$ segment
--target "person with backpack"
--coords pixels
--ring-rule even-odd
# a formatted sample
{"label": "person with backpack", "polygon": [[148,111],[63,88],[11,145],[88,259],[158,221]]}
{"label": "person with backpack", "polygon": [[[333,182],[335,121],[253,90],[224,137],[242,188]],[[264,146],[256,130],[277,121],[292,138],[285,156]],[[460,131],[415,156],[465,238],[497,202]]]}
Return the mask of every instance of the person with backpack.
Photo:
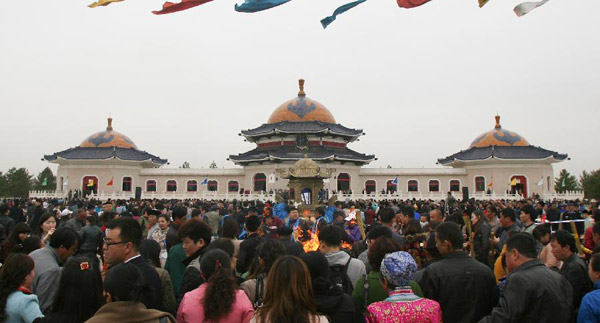
{"label": "person with backpack", "polygon": [[330,272],[326,258],[320,251],[311,251],[300,256],[301,260],[306,264],[310,272],[313,290],[313,295],[315,300],[316,310],[319,314],[326,315],[331,323],[361,323],[365,321],[362,310],[355,301],[338,286],[334,286],[329,279],[329,272]]}
{"label": "person with backpack", "polygon": [[265,285],[266,278],[274,262],[281,256],[285,255],[285,248],[279,240],[271,239],[267,239],[258,246],[257,253],[258,269],[255,275],[249,276],[247,280],[240,285],[241,289],[245,292],[255,309],[260,306],[261,306],[264,298],[265,290]]}
{"label": "person with backpack", "polygon": [[341,246],[343,231],[339,226],[331,225],[325,225],[319,233],[318,237],[320,244],[319,249],[325,256],[330,268],[330,279],[333,284],[342,287],[345,293],[351,294],[357,282],[362,276],[366,274],[365,266],[363,262],[357,259],[353,259],[349,254],[341,250]]}

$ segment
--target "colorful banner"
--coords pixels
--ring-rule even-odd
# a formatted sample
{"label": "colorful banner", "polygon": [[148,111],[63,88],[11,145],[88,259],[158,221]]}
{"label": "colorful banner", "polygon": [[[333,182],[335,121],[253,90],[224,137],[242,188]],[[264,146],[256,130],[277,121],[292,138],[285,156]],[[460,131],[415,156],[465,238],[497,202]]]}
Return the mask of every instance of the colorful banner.
{"label": "colorful banner", "polygon": [[163,9],[156,11],[151,12],[156,15],[168,14],[177,12],[189,9],[203,4],[213,0],[183,0],[179,3],[173,3],[168,1],[163,4]]}
{"label": "colorful banner", "polygon": [[420,6],[432,0],[397,0],[397,3],[399,7],[406,8],[412,8]]}
{"label": "colorful banner", "polygon": [[98,1],[93,3],[89,5],[88,6],[88,7],[93,8],[101,6],[106,6],[114,2],[121,2],[125,0],[100,0]]}
{"label": "colorful banner", "polygon": [[325,18],[321,20],[321,23],[324,29],[330,24],[334,21],[336,20],[337,15],[341,14],[366,1],[367,0],[358,0],[341,6],[336,9],[332,15]]}
{"label": "colorful banner", "polygon": [[238,12],[252,13],[261,11],[273,8],[291,1],[292,0],[246,0],[241,5],[235,4],[234,10]]}

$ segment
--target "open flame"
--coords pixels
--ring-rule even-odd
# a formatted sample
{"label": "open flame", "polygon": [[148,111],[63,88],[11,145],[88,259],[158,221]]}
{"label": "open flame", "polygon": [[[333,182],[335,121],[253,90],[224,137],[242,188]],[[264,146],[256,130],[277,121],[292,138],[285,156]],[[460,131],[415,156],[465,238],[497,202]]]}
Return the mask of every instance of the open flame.
{"label": "open flame", "polygon": [[346,241],[342,241],[341,248],[343,249],[352,250],[352,244],[351,244]]}
{"label": "open flame", "polygon": [[299,226],[297,229],[298,236],[297,234],[298,239],[303,246],[304,251],[307,252],[314,251],[318,250],[319,246],[318,234],[313,232],[309,229],[305,231]]}

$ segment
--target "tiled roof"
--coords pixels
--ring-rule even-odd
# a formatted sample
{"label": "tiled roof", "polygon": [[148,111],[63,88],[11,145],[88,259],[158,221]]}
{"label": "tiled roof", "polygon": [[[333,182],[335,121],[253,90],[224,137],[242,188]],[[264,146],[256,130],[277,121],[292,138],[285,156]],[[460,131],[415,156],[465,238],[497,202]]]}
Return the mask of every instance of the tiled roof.
{"label": "tiled roof", "polygon": [[96,147],[92,148],[82,147],[75,147],[49,155],[45,155],[44,159],[48,161],[53,161],[59,158],[70,160],[104,160],[112,158],[115,158],[123,160],[140,161],[150,160],[157,164],[166,164],[168,159],[162,159],[149,153],[132,148],[110,147]]}
{"label": "tiled roof", "polygon": [[493,157],[500,159],[521,159],[526,160],[545,159],[549,157],[552,157],[557,160],[563,160],[567,158],[568,154],[561,154],[538,147],[529,145],[531,146],[504,146],[474,147],[454,154],[445,158],[438,159],[439,164],[448,164],[457,160],[462,161],[484,160]]}
{"label": "tiled roof", "polygon": [[[230,155],[229,159],[236,163],[246,163],[256,161],[283,160],[298,160],[304,156],[304,151],[292,146],[280,146],[269,148],[259,148],[237,155]],[[375,155],[368,155],[359,153],[347,148],[328,147],[320,146],[310,146],[307,152],[309,158],[317,161],[321,160],[344,161],[351,161],[366,164],[375,159]]]}
{"label": "tiled roof", "polygon": [[351,129],[339,124],[328,123],[320,121],[305,121],[301,122],[283,121],[283,122],[268,124],[263,124],[262,126],[252,129],[241,131],[241,134],[247,137],[262,136],[277,133],[287,133],[291,134],[300,133],[329,133],[339,135],[354,137],[362,136],[363,132],[361,129]]}

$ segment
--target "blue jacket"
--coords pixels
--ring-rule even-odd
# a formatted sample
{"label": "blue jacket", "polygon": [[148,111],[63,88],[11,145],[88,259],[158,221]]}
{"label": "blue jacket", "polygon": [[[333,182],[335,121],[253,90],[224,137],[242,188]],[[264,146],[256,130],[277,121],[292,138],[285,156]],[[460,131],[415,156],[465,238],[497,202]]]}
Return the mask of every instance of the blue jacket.
{"label": "blue jacket", "polygon": [[600,322],[600,281],[595,283],[594,290],[588,293],[583,297],[579,310],[577,320],[578,323],[586,322],[584,323],[593,322]]}
{"label": "blue jacket", "polygon": [[38,318],[45,317],[40,310],[37,296],[33,294],[27,294],[20,291],[15,291],[8,296],[5,310],[7,317],[5,321],[7,323],[30,323]]}

